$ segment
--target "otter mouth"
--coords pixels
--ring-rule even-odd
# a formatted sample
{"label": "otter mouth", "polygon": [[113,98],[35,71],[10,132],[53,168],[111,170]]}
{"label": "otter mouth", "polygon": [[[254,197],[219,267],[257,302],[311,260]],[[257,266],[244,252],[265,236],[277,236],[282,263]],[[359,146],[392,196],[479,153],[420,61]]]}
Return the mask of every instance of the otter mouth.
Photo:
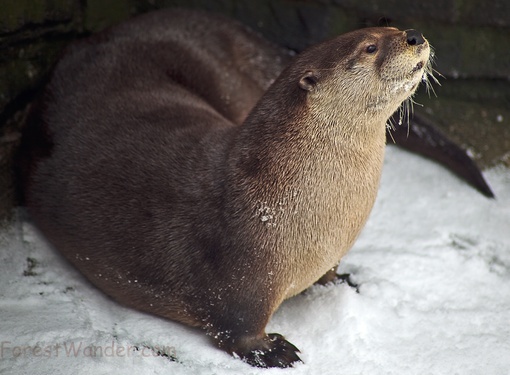
{"label": "otter mouth", "polygon": [[425,63],[422,61],[421,61],[412,69],[412,73],[414,73],[423,69]]}
{"label": "otter mouth", "polygon": [[393,83],[392,92],[395,93],[403,92],[410,93],[414,92],[417,88],[419,84],[423,79],[424,71],[426,68],[426,61],[421,60],[417,63],[410,71],[405,77],[401,77],[401,79],[396,79]]}

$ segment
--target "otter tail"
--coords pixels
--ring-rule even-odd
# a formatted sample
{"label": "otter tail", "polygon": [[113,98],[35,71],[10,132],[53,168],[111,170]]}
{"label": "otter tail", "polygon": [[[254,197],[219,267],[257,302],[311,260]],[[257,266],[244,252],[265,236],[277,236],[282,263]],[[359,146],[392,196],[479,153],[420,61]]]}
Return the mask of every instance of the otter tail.
{"label": "otter tail", "polygon": [[[495,198],[494,194],[486,181],[477,165],[466,152],[433,126],[431,122],[422,116],[415,113],[409,122],[405,118],[401,126],[396,126],[387,132],[387,139],[389,143],[395,142],[399,146],[431,159],[443,165],[472,186],[485,196],[489,198]],[[399,121],[398,113],[391,118],[392,123],[397,124]]]}

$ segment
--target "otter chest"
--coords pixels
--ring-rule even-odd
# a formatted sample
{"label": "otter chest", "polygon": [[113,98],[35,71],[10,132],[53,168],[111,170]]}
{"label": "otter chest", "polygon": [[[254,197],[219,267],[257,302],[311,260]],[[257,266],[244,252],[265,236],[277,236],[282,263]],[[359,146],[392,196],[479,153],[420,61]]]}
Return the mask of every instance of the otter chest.
{"label": "otter chest", "polygon": [[281,273],[286,288],[285,298],[291,297],[310,286],[330,269],[338,264],[356,240],[368,217],[376,197],[380,171],[364,176],[352,176],[351,181],[343,184],[337,180],[326,179],[323,183],[316,183],[313,187],[292,190],[274,202],[263,201],[257,202],[256,215],[258,223],[262,228],[265,247],[270,249],[269,255],[277,271]]}

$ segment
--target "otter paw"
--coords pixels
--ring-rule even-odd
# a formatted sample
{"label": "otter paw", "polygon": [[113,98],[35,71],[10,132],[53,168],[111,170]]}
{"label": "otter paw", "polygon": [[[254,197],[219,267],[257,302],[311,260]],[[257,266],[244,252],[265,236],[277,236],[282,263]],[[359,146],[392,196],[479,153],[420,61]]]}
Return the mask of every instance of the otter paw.
{"label": "otter paw", "polygon": [[263,349],[254,349],[241,355],[238,354],[241,359],[251,365],[256,367],[267,368],[276,367],[283,368],[292,367],[295,362],[302,362],[297,353],[300,352],[294,345],[289,342],[280,334],[272,333],[274,334],[268,334],[264,340],[265,344]]}
{"label": "otter paw", "polygon": [[327,285],[331,283],[345,283],[354,289],[359,294],[359,286],[353,282],[350,278],[350,274],[347,273],[343,274],[336,274],[337,267],[333,267],[316,282],[316,284],[323,285]]}
{"label": "otter paw", "polygon": [[352,288],[355,289],[356,293],[359,293],[359,285],[353,282],[352,281],[350,278],[350,274],[346,273],[348,274],[337,274],[336,276],[336,280],[337,280],[341,283],[345,283]]}

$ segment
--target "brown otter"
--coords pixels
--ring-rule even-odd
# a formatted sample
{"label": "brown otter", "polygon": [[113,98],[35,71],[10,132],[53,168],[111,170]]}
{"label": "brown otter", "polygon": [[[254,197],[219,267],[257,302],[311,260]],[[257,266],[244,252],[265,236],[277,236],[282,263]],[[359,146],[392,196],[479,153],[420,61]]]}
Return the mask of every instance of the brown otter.
{"label": "brown otter", "polygon": [[300,360],[295,347],[278,334],[265,334],[265,326],[280,303],[318,281],[331,280],[335,267],[354,242],[369,215],[376,196],[384,154],[386,121],[405,99],[414,93],[428,67],[429,45],[418,31],[389,28],[369,28],[351,32],[305,50],[270,84],[283,67],[282,52],[238,24],[222,17],[184,11],[162,11],[144,15],[69,47],[55,69],[24,140],[26,206],[44,235],[96,286],[123,304],[206,330],[218,347],[258,367],[287,367]]}

